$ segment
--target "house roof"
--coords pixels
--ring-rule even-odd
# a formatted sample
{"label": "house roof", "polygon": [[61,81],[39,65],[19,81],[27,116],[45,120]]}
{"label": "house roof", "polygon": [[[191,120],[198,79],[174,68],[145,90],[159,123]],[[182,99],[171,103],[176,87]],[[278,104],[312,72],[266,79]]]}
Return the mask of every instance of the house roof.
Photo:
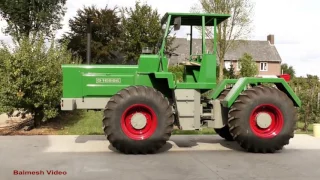
{"label": "house roof", "polygon": [[[227,60],[238,60],[242,57],[244,53],[247,53],[253,56],[254,61],[275,62],[281,62],[282,60],[275,46],[270,44],[269,41],[261,41],[247,40],[245,41],[236,41],[233,47],[230,47],[230,48],[226,54],[224,59]],[[177,57],[172,56],[171,58],[173,62],[182,60],[183,58],[187,58],[189,54],[190,43],[187,39],[183,38],[176,38],[174,42],[173,43],[173,47],[174,47],[178,45],[180,46],[175,50],[175,53],[182,55],[184,55],[184,57]],[[200,39],[193,39],[193,54],[201,54],[202,48],[202,40]],[[213,52],[212,42],[210,40],[206,40],[207,48],[208,52]]]}
{"label": "house roof", "polygon": [[282,60],[275,46],[270,44],[269,41],[259,41],[249,40],[247,41],[237,41],[235,42],[235,46],[230,48],[226,54],[225,56],[225,60],[237,60],[241,58],[244,53],[247,53],[251,55],[255,61],[277,62],[281,62]]}

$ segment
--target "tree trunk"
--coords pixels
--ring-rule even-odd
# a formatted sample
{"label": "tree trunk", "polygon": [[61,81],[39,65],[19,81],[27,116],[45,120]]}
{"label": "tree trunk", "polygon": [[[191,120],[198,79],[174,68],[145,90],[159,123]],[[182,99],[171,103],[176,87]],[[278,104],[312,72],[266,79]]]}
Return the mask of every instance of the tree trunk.
{"label": "tree trunk", "polygon": [[309,115],[310,109],[308,108],[310,108],[309,104],[309,100],[307,106],[306,115],[304,120],[304,124],[303,131],[307,132],[308,128]]}
{"label": "tree trunk", "polygon": [[34,127],[38,127],[41,126],[41,123],[44,117],[44,115],[41,109],[37,109],[33,112],[35,112],[34,115],[35,113],[34,120]]}
{"label": "tree trunk", "polygon": [[219,57],[219,63],[220,61],[219,68],[219,79],[218,77],[219,81],[220,83],[223,79],[224,75],[223,71],[224,69],[224,62],[223,58]]}

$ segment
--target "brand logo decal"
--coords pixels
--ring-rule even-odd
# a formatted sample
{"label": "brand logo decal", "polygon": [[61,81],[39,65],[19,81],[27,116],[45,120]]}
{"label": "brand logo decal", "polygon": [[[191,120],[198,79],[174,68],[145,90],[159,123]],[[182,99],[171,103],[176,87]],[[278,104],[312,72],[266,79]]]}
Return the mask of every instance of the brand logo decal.
{"label": "brand logo decal", "polygon": [[96,78],[96,83],[100,84],[109,83],[121,83],[121,78]]}

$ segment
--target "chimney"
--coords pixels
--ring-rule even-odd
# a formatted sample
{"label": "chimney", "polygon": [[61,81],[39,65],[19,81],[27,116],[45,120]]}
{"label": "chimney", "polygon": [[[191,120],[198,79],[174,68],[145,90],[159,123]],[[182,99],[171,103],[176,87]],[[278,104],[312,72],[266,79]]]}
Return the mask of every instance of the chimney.
{"label": "chimney", "polygon": [[267,39],[271,45],[274,45],[274,35],[269,35],[268,34]]}

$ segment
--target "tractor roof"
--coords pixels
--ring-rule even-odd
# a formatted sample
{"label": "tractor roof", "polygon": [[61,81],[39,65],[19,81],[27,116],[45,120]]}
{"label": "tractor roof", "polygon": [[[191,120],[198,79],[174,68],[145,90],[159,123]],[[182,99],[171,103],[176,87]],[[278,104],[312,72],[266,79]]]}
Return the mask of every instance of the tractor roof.
{"label": "tractor roof", "polygon": [[214,18],[217,18],[217,24],[219,24],[230,17],[230,15],[228,14],[222,14],[204,13],[177,13],[167,12],[162,19],[161,23],[164,24],[166,21],[169,15],[171,15],[172,16],[171,20],[170,25],[174,25],[174,18],[179,17],[181,17],[181,25],[189,26],[193,25],[194,26],[202,26],[202,16],[205,16],[206,26],[213,26],[214,24]]}

